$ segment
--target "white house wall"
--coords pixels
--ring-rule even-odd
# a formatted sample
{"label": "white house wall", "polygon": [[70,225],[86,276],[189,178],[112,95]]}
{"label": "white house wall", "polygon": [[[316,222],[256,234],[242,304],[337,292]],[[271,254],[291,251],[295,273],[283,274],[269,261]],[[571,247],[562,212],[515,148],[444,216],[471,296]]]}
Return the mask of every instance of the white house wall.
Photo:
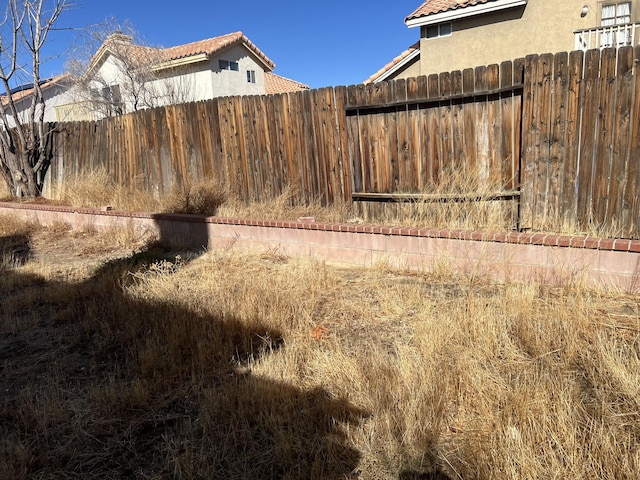
{"label": "white house wall", "polygon": [[181,66],[174,69],[166,70],[157,73],[158,79],[150,83],[150,88],[159,93],[159,106],[174,103],[184,103],[198,101],[213,98],[212,72],[210,71],[208,62],[201,62],[196,64]]}
{"label": "white house wall", "polygon": [[[48,87],[43,90],[43,96],[45,103],[44,122],[54,122],[58,121],[55,111],[56,107],[73,103],[73,99],[68,87],[63,85],[57,85]],[[27,97],[16,102],[16,105],[21,123],[28,123],[29,110],[31,106],[31,97]],[[9,113],[8,122],[11,129],[16,126],[12,116]]]}
{"label": "white house wall", "polygon": [[[154,107],[174,103],[181,103],[205,100],[218,97],[240,95],[261,95],[265,93],[264,73],[263,66],[244,46],[236,45],[224,50],[207,61],[179,66],[155,73],[159,78],[150,82],[147,87],[148,91],[154,92]],[[134,105],[126,86],[129,81],[123,73],[123,65],[116,57],[109,55],[96,73],[96,77],[101,79],[93,84],[97,88],[119,84],[126,113],[134,111]],[[230,70],[221,70],[219,66],[219,60],[238,63],[238,71]],[[247,82],[247,71],[253,71],[255,75],[255,83]],[[146,107],[143,105],[138,105],[138,109]]]}
{"label": "white house wall", "polygon": [[[249,53],[247,49],[239,45],[236,45],[225,50],[210,60],[210,67],[212,74],[212,79],[213,97],[217,97],[241,95],[261,95],[265,93],[264,76],[263,66]],[[239,71],[219,70],[218,60],[224,60],[238,62],[239,66]],[[247,82],[247,71],[252,69],[255,73],[255,83],[251,83]]]}
{"label": "white house wall", "polygon": [[[246,95],[263,95],[265,91],[265,78],[264,65],[242,45],[234,45],[205,61],[182,65],[156,72],[157,78],[146,85],[147,92],[151,92],[152,106],[161,106],[174,103],[183,103],[206,100],[218,97]],[[86,92],[75,88],[54,86],[47,88],[44,92],[46,104],[45,117],[46,122],[89,120],[95,118],[97,113],[92,109]],[[119,85],[125,114],[136,110],[130,92],[129,81],[124,64],[115,56],[107,55],[103,62],[95,72],[91,87],[99,89]],[[238,71],[220,69],[219,60],[238,63]],[[26,117],[30,102],[26,99],[18,103],[19,111]],[[254,71],[255,83],[247,81],[247,71]],[[138,110],[151,106],[145,103],[137,105]]]}

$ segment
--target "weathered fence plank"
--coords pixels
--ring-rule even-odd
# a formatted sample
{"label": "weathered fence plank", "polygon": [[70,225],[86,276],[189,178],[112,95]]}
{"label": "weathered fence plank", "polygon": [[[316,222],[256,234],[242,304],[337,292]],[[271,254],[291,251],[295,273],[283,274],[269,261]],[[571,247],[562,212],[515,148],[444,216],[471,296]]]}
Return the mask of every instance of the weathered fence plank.
{"label": "weathered fence plank", "polygon": [[630,126],[631,120],[630,115],[631,107],[633,79],[632,75],[633,61],[633,47],[624,47],[619,49],[617,58],[615,96],[614,119],[612,139],[612,151],[608,210],[605,218],[608,218],[614,231],[623,233],[623,226],[627,224],[628,210],[629,206],[624,203],[624,192],[629,166],[628,150],[630,143]]}
{"label": "weathered fence plank", "polygon": [[547,224],[556,229],[560,228],[567,212],[561,202],[567,159],[566,145],[567,141],[567,127],[568,77],[569,73],[568,68],[568,53],[562,52],[554,56],[551,98],[548,166],[546,176],[546,212]]}
{"label": "weathered fence plank", "polygon": [[576,225],[577,219],[577,188],[578,174],[580,126],[582,106],[584,101],[584,94],[582,86],[584,54],[582,51],[574,51],[569,55],[568,66],[566,121],[566,141],[564,179],[559,201],[560,209],[563,213],[563,227],[566,231]]}
{"label": "weathered fence plank", "polygon": [[632,101],[632,106],[630,114],[630,119],[631,123],[630,132],[629,160],[628,165],[627,181],[624,196],[624,204],[629,208],[629,215],[625,223],[625,230],[631,238],[640,238],[640,44],[634,48],[634,73]]}

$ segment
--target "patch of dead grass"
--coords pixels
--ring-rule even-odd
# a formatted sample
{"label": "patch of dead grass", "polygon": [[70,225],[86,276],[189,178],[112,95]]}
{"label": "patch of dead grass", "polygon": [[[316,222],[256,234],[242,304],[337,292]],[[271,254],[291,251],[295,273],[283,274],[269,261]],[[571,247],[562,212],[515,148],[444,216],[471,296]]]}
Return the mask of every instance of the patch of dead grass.
{"label": "patch of dead grass", "polygon": [[[82,246],[92,244],[92,233],[58,229],[54,235],[64,254],[71,255],[67,240],[94,260],[77,275],[44,261],[38,250],[47,242],[32,242],[33,254],[23,263],[3,266],[0,341],[0,396],[0,469],[12,478],[99,476],[105,478],[135,476],[154,478],[359,478],[366,479],[435,478],[443,479],[602,478],[633,479],[640,468],[640,376],[640,321],[637,296],[606,294],[571,285],[554,288],[533,284],[494,284],[477,277],[453,276],[446,268],[425,272],[405,272],[381,266],[371,269],[343,269],[308,259],[290,259],[276,252],[236,253],[230,250],[212,251],[196,259],[155,246],[132,245],[128,253],[115,258]],[[31,232],[31,225],[17,225],[1,239]]]}

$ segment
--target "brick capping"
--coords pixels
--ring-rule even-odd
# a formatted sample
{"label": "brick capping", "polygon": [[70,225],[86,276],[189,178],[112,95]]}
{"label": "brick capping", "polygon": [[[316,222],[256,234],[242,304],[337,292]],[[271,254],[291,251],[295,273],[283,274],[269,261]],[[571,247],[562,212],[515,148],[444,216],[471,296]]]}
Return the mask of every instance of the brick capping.
{"label": "brick capping", "polygon": [[541,233],[504,232],[491,232],[491,231],[409,227],[368,224],[331,223],[316,222],[309,217],[302,217],[294,221],[241,218],[165,213],[153,213],[137,211],[123,211],[104,209],[97,209],[30,203],[0,202],[0,207],[11,209],[48,211],[48,212],[77,213],[104,216],[133,218],[179,220],[183,222],[234,225],[255,226],[273,228],[297,229],[396,236],[424,237],[484,242],[504,243],[545,246],[640,253],[640,239],[603,238],[577,235],[573,236]]}

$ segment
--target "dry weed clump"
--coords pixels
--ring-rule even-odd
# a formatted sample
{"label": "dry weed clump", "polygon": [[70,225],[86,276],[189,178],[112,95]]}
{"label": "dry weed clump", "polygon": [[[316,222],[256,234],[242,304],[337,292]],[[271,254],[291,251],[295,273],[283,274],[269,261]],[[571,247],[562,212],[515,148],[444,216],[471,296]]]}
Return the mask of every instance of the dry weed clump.
{"label": "dry weed clump", "polygon": [[218,180],[213,178],[205,178],[187,182],[174,187],[162,202],[161,209],[163,212],[212,216],[216,215],[221,205],[225,203],[227,196],[226,190],[224,184]]}
{"label": "dry weed clump", "polygon": [[5,268],[17,267],[27,261],[31,248],[31,235],[41,227],[37,223],[11,215],[0,215],[0,272]]}

